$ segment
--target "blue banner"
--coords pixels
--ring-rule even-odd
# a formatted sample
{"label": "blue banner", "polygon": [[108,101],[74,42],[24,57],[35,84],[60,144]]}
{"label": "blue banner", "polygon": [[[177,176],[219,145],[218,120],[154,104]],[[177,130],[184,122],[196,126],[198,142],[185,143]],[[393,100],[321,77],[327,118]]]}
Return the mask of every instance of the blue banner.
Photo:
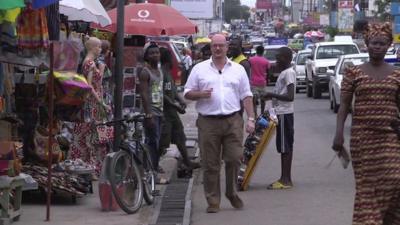
{"label": "blue banner", "polygon": [[394,33],[399,34],[400,32],[400,16],[395,16],[394,19]]}
{"label": "blue banner", "polygon": [[268,45],[288,45],[288,39],[286,38],[268,38]]}
{"label": "blue banner", "polygon": [[400,2],[392,2],[391,5],[391,15],[400,15]]}

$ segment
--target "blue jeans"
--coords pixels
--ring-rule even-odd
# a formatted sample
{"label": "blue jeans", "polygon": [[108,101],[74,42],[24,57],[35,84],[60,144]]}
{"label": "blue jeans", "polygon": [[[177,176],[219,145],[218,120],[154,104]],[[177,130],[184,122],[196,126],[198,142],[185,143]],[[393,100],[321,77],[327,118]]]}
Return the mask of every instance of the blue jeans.
{"label": "blue jeans", "polygon": [[159,160],[161,155],[161,152],[159,146],[161,131],[161,127],[162,117],[160,116],[153,116],[153,120],[155,125],[156,126],[150,129],[145,124],[145,142],[150,148],[150,153],[152,162],[155,169],[158,169]]}

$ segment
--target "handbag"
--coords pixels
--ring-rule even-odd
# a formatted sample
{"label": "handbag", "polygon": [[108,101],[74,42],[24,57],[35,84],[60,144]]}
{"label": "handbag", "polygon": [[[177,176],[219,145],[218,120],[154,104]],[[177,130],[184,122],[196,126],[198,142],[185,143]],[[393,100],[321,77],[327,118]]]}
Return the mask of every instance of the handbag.
{"label": "handbag", "polygon": [[[110,126],[103,125],[99,125],[95,127],[95,132],[93,132],[92,140],[93,144],[95,144],[100,145],[105,144],[113,140],[114,136],[114,127]],[[103,121],[107,119],[107,114],[102,106],[98,105],[98,112],[99,116]]]}
{"label": "handbag", "polygon": [[6,175],[11,177],[16,176],[18,176],[21,170],[22,166],[17,154],[16,153],[15,143],[10,141],[0,141],[0,175]]}
{"label": "handbag", "polygon": [[[46,162],[48,162],[49,151],[48,144],[49,139],[48,132],[45,128],[41,127],[37,127],[35,130],[34,139],[35,153],[41,161]],[[57,163],[61,161],[65,158],[65,153],[61,150],[60,146],[55,138],[52,144],[52,163]]]}
{"label": "handbag", "polygon": [[92,88],[88,83],[85,77],[81,75],[71,72],[54,72],[54,76],[56,83],[55,87],[56,99],[56,104],[67,105],[82,105],[89,94],[91,92]]}

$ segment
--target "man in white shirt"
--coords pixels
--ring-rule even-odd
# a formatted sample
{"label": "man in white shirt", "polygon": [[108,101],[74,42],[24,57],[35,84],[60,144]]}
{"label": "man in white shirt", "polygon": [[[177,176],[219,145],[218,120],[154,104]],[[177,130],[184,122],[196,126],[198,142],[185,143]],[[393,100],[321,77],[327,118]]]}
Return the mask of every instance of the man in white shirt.
{"label": "man in white shirt", "polygon": [[268,186],[267,189],[288,189],[292,188],[291,169],[293,152],[294,134],[294,93],[296,82],[296,73],[291,66],[292,52],[288,47],[283,47],[278,49],[278,53],[276,57],[278,66],[281,72],[276,82],[274,92],[267,92],[263,94],[264,99],[273,99],[273,105],[279,118],[276,135],[276,146],[277,150],[281,155],[281,178]]}
{"label": "man in white shirt", "polygon": [[242,99],[248,118],[246,126],[246,131],[250,133],[254,131],[254,113],[252,99],[252,94],[246,72],[242,66],[228,59],[226,55],[228,48],[228,44],[225,38],[222,34],[217,34],[212,37],[211,47],[212,57],[194,66],[185,87],[184,94],[185,98],[196,101],[196,109],[199,114],[198,118],[196,122],[198,128],[202,165],[204,169],[204,191],[208,204],[207,213],[218,213],[221,198],[220,193],[220,180],[221,158],[225,161],[226,183],[226,196],[230,201],[233,207],[239,209],[243,208],[243,202],[238,196],[236,191],[237,181],[237,176],[240,165],[240,158],[243,152],[242,142],[243,140],[243,120],[239,113],[241,108],[240,103]]}
{"label": "man in white shirt", "polygon": [[185,67],[182,75],[183,77],[182,84],[185,84],[188,78],[189,73],[193,63],[191,56],[191,50],[185,47],[182,50],[182,56],[183,54],[182,61],[182,62],[184,66]]}

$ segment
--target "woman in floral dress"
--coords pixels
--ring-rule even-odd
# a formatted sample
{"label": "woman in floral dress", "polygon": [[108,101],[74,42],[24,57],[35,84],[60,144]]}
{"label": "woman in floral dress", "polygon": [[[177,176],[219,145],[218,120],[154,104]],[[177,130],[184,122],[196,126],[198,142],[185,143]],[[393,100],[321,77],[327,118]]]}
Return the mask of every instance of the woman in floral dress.
{"label": "woman in floral dress", "polygon": [[70,159],[81,159],[95,169],[97,176],[100,173],[102,161],[107,153],[107,148],[103,145],[94,145],[93,140],[93,132],[96,132],[93,127],[93,123],[101,121],[105,114],[98,109],[104,108],[107,112],[111,111],[109,107],[103,103],[102,97],[103,95],[102,84],[102,80],[105,67],[102,63],[98,65],[95,62],[101,51],[101,41],[94,37],[90,37],[85,43],[87,54],[82,65],[82,71],[87,80],[89,85],[92,86],[92,91],[85,102],[84,113],[85,122],[80,123],[75,123],[73,130],[73,141],[70,148]]}
{"label": "woman in floral dress", "polygon": [[333,146],[334,151],[342,151],[344,141],[343,134],[344,124],[352,102],[353,94],[355,99],[352,117],[352,122],[350,146],[356,184],[356,190],[353,219],[353,225],[400,225],[400,140],[393,123],[398,121],[399,109],[400,77],[400,72],[384,61],[385,54],[392,42],[392,24],[386,23],[370,25],[365,34],[365,40],[370,58],[369,62],[348,69],[342,81],[341,102],[337,118],[337,128]]}

